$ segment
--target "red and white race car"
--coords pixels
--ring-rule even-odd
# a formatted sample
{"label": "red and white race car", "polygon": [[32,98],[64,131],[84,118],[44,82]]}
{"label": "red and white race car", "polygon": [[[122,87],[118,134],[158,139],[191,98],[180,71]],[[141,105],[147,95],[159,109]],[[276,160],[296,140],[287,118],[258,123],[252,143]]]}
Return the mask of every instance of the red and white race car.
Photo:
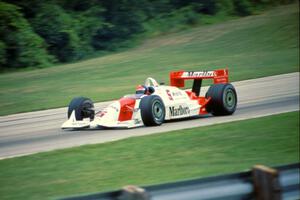
{"label": "red and white race car", "polygon": [[[120,127],[125,128],[129,128],[143,126],[160,126],[164,121],[169,120],[185,118],[202,115],[210,113],[214,115],[230,115],[235,112],[237,104],[237,96],[235,88],[228,81],[228,69],[221,69],[212,71],[175,71],[170,73],[170,86],[162,85],[158,84],[153,78],[147,78],[144,85],[139,85],[136,90],[135,94],[125,96],[109,105],[104,109],[96,113],[93,103],[90,99],[83,97],[76,97],[70,103],[68,109],[68,120],[60,127],[73,129],[88,128],[96,128],[105,127],[116,128]],[[212,79],[213,83],[209,88],[205,96],[200,96],[200,91],[203,79]],[[193,85],[191,90],[183,90],[184,84],[187,79],[193,79]]]}

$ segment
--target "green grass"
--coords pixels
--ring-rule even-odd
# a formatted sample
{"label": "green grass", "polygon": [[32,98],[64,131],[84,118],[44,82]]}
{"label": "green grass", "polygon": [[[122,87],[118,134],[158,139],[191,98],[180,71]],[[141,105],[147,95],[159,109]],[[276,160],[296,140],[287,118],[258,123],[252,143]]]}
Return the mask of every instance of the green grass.
{"label": "green grass", "polygon": [[228,21],[218,24],[201,26],[183,31],[149,39],[139,46],[130,50],[80,62],[38,70],[0,74],[0,115],[64,106],[75,96],[87,96],[96,101],[116,99],[127,93],[133,93],[136,85],[142,83],[146,77],[150,76],[168,83],[168,71],[181,69],[190,70],[212,69],[228,67],[230,72],[230,79],[233,81],[299,71],[299,10],[298,3],[279,7],[262,14]]}
{"label": "green grass", "polygon": [[254,164],[262,164],[270,166],[279,165],[295,162],[299,162],[299,112],[283,114],[236,122],[176,131],[148,136],[129,138],[124,140],[103,144],[85,146],[15,158],[0,160],[0,195],[2,200],[9,199],[44,199],[116,189],[128,184],[145,185],[153,184],[234,172],[250,169]]}

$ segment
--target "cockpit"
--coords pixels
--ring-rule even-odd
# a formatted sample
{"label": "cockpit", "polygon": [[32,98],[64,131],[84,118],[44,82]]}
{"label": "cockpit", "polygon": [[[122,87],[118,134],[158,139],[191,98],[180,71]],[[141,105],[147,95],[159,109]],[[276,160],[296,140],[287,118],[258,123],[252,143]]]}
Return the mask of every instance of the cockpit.
{"label": "cockpit", "polygon": [[158,87],[159,85],[156,80],[150,77],[148,77],[145,81],[144,85],[138,85],[136,88],[136,94],[139,94],[150,95],[155,92],[155,87]]}
{"label": "cockpit", "polygon": [[150,95],[154,93],[156,89],[159,85],[156,80],[150,77],[146,79],[144,84],[142,85],[138,85],[136,88],[135,94],[131,95],[127,95],[123,97],[139,99],[140,98],[144,95]]}

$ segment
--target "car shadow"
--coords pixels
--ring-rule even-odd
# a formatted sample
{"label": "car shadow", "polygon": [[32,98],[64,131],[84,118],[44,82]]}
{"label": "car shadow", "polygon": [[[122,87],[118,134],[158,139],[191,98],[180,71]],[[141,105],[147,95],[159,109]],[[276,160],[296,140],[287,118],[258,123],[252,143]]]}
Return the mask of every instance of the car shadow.
{"label": "car shadow", "polygon": [[[147,128],[146,126],[142,126],[129,128],[123,127],[111,127],[97,126],[99,127],[91,128],[87,127],[83,128],[69,129],[63,129],[64,131],[69,132],[86,131],[93,131],[110,130],[123,130],[138,129]],[[203,118],[209,118],[213,116],[210,114],[205,114],[207,115],[196,116],[183,118],[177,119],[167,120],[163,123],[170,124],[178,122],[188,121],[193,120],[197,120]]]}

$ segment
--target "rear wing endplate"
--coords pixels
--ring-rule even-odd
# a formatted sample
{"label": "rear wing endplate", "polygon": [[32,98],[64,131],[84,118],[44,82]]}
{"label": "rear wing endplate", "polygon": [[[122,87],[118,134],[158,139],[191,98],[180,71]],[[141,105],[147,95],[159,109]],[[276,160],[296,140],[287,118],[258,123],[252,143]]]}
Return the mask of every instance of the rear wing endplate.
{"label": "rear wing endplate", "polygon": [[187,80],[192,80],[213,79],[213,83],[215,84],[224,83],[228,83],[228,69],[217,69],[219,70],[207,71],[176,71],[170,72],[170,85],[173,86],[179,87],[183,87],[185,86],[184,81]]}

